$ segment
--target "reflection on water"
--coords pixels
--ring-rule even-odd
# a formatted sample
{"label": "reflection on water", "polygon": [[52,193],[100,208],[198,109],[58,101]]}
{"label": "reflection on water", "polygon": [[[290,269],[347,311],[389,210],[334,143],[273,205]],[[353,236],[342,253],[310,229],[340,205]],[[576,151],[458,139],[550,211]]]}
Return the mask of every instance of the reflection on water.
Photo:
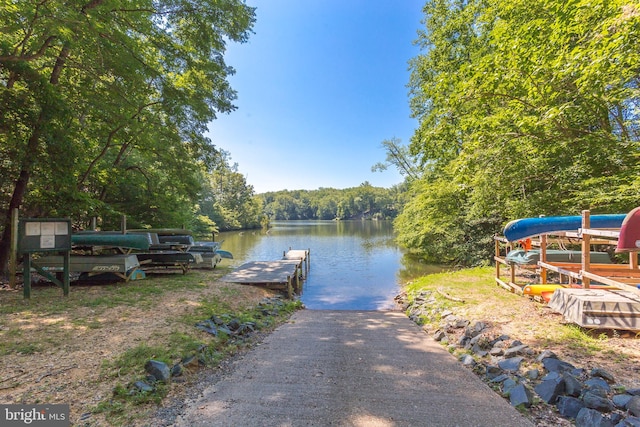
{"label": "reflection on water", "polygon": [[400,290],[400,284],[405,283],[415,277],[443,270],[441,267],[422,264],[404,255],[402,250],[395,244],[392,226],[390,221],[275,221],[268,232],[260,231],[229,232],[221,233],[217,239],[224,240],[222,248],[233,253],[235,259],[224,262],[236,266],[251,261],[279,260],[287,249],[310,249],[310,272],[304,284],[301,300],[309,309],[371,310],[393,308],[393,298]]}

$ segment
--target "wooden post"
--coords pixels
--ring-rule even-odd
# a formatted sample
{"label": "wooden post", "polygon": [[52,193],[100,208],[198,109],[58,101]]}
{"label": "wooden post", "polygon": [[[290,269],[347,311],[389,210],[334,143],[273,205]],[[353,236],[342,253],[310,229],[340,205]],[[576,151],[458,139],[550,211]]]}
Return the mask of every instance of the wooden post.
{"label": "wooden post", "polygon": [[18,244],[18,208],[13,208],[11,215],[10,243],[9,263],[8,267],[9,269],[9,285],[10,289],[16,289],[17,258]]}
{"label": "wooden post", "polygon": [[[583,230],[590,228],[590,210],[582,210],[582,259],[581,272],[589,272],[590,268],[590,240],[591,236],[589,234],[585,234]],[[582,286],[585,290],[590,288],[590,278],[586,277],[582,277]]]}
{"label": "wooden post", "polygon": [[122,234],[126,234],[127,226],[127,224],[126,215],[122,215],[121,224],[121,230]]}
{"label": "wooden post", "polygon": [[510,265],[510,285],[513,286],[515,285],[515,280],[516,282],[515,275],[515,264],[513,263],[511,264]]}
{"label": "wooden post", "polygon": [[[546,263],[547,259],[546,254],[547,256],[547,235],[543,233],[540,237],[540,257],[541,261]],[[547,284],[547,272],[546,268],[542,267],[540,274],[540,284]]]}
{"label": "wooden post", "polygon": [[24,299],[30,299],[31,293],[31,253],[25,253],[23,261],[23,293]]}
{"label": "wooden post", "polygon": [[288,297],[289,299],[293,299],[293,293],[291,276],[287,276],[287,291]]}
{"label": "wooden post", "polygon": [[629,265],[630,269],[638,270],[638,252],[629,252]]}
{"label": "wooden post", "polygon": [[498,260],[496,259],[500,257],[500,243],[494,234],[494,240],[495,246],[494,244],[495,250],[495,278],[499,280],[500,278],[500,264]]}

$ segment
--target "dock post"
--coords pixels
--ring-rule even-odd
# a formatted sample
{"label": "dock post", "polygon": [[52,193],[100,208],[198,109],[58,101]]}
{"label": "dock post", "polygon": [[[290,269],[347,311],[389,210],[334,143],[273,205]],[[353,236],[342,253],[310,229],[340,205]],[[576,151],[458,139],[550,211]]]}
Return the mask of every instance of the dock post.
{"label": "dock post", "polygon": [[287,291],[288,297],[289,299],[293,299],[293,293],[291,276],[287,276]]}

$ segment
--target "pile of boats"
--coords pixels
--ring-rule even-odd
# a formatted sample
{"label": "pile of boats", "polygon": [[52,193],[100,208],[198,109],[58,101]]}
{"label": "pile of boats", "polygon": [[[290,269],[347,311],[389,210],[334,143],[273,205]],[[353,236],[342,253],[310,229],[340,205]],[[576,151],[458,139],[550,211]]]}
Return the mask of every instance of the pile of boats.
{"label": "pile of boats", "polygon": [[[573,322],[586,327],[640,330],[640,270],[638,266],[638,253],[640,249],[640,207],[625,214],[591,215],[589,211],[583,211],[581,216],[569,216],[525,218],[512,221],[504,227],[504,237],[495,236],[496,281],[500,286],[517,293],[529,296],[547,304]],[[518,269],[532,273],[536,279],[523,284],[521,278],[527,274],[517,274]],[[509,270],[509,279],[500,276],[506,266]]]}
{"label": "pile of boats", "polygon": [[[195,241],[190,231],[181,229],[141,229],[121,231],[80,231],[71,235],[72,251],[70,257],[70,273],[78,273],[78,280],[122,280],[126,281],[144,279],[147,271],[161,269],[176,269],[185,273],[192,268],[214,268],[224,258],[233,258],[231,253],[221,249],[222,242],[208,241]],[[44,271],[59,273],[63,271],[63,255],[45,255],[33,260]]]}

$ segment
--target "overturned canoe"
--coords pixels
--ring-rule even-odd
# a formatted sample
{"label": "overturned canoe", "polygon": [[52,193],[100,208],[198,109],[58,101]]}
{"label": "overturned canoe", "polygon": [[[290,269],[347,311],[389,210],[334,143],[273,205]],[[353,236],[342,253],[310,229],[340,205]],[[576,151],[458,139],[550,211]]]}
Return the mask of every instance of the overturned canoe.
{"label": "overturned canoe", "polygon": [[[561,231],[576,231],[582,227],[582,216],[559,216],[555,217],[542,217],[518,219],[510,222],[506,225],[503,232],[506,239],[510,241],[514,241],[538,235]],[[590,216],[590,228],[598,229],[601,228],[620,228],[627,214],[607,214],[605,215],[594,215]]]}
{"label": "overturned canoe", "polygon": [[141,250],[149,250],[149,236],[142,234],[124,234],[113,232],[81,232],[72,235],[71,237],[72,245],[76,246],[91,247],[96,246],[122,248]]}

